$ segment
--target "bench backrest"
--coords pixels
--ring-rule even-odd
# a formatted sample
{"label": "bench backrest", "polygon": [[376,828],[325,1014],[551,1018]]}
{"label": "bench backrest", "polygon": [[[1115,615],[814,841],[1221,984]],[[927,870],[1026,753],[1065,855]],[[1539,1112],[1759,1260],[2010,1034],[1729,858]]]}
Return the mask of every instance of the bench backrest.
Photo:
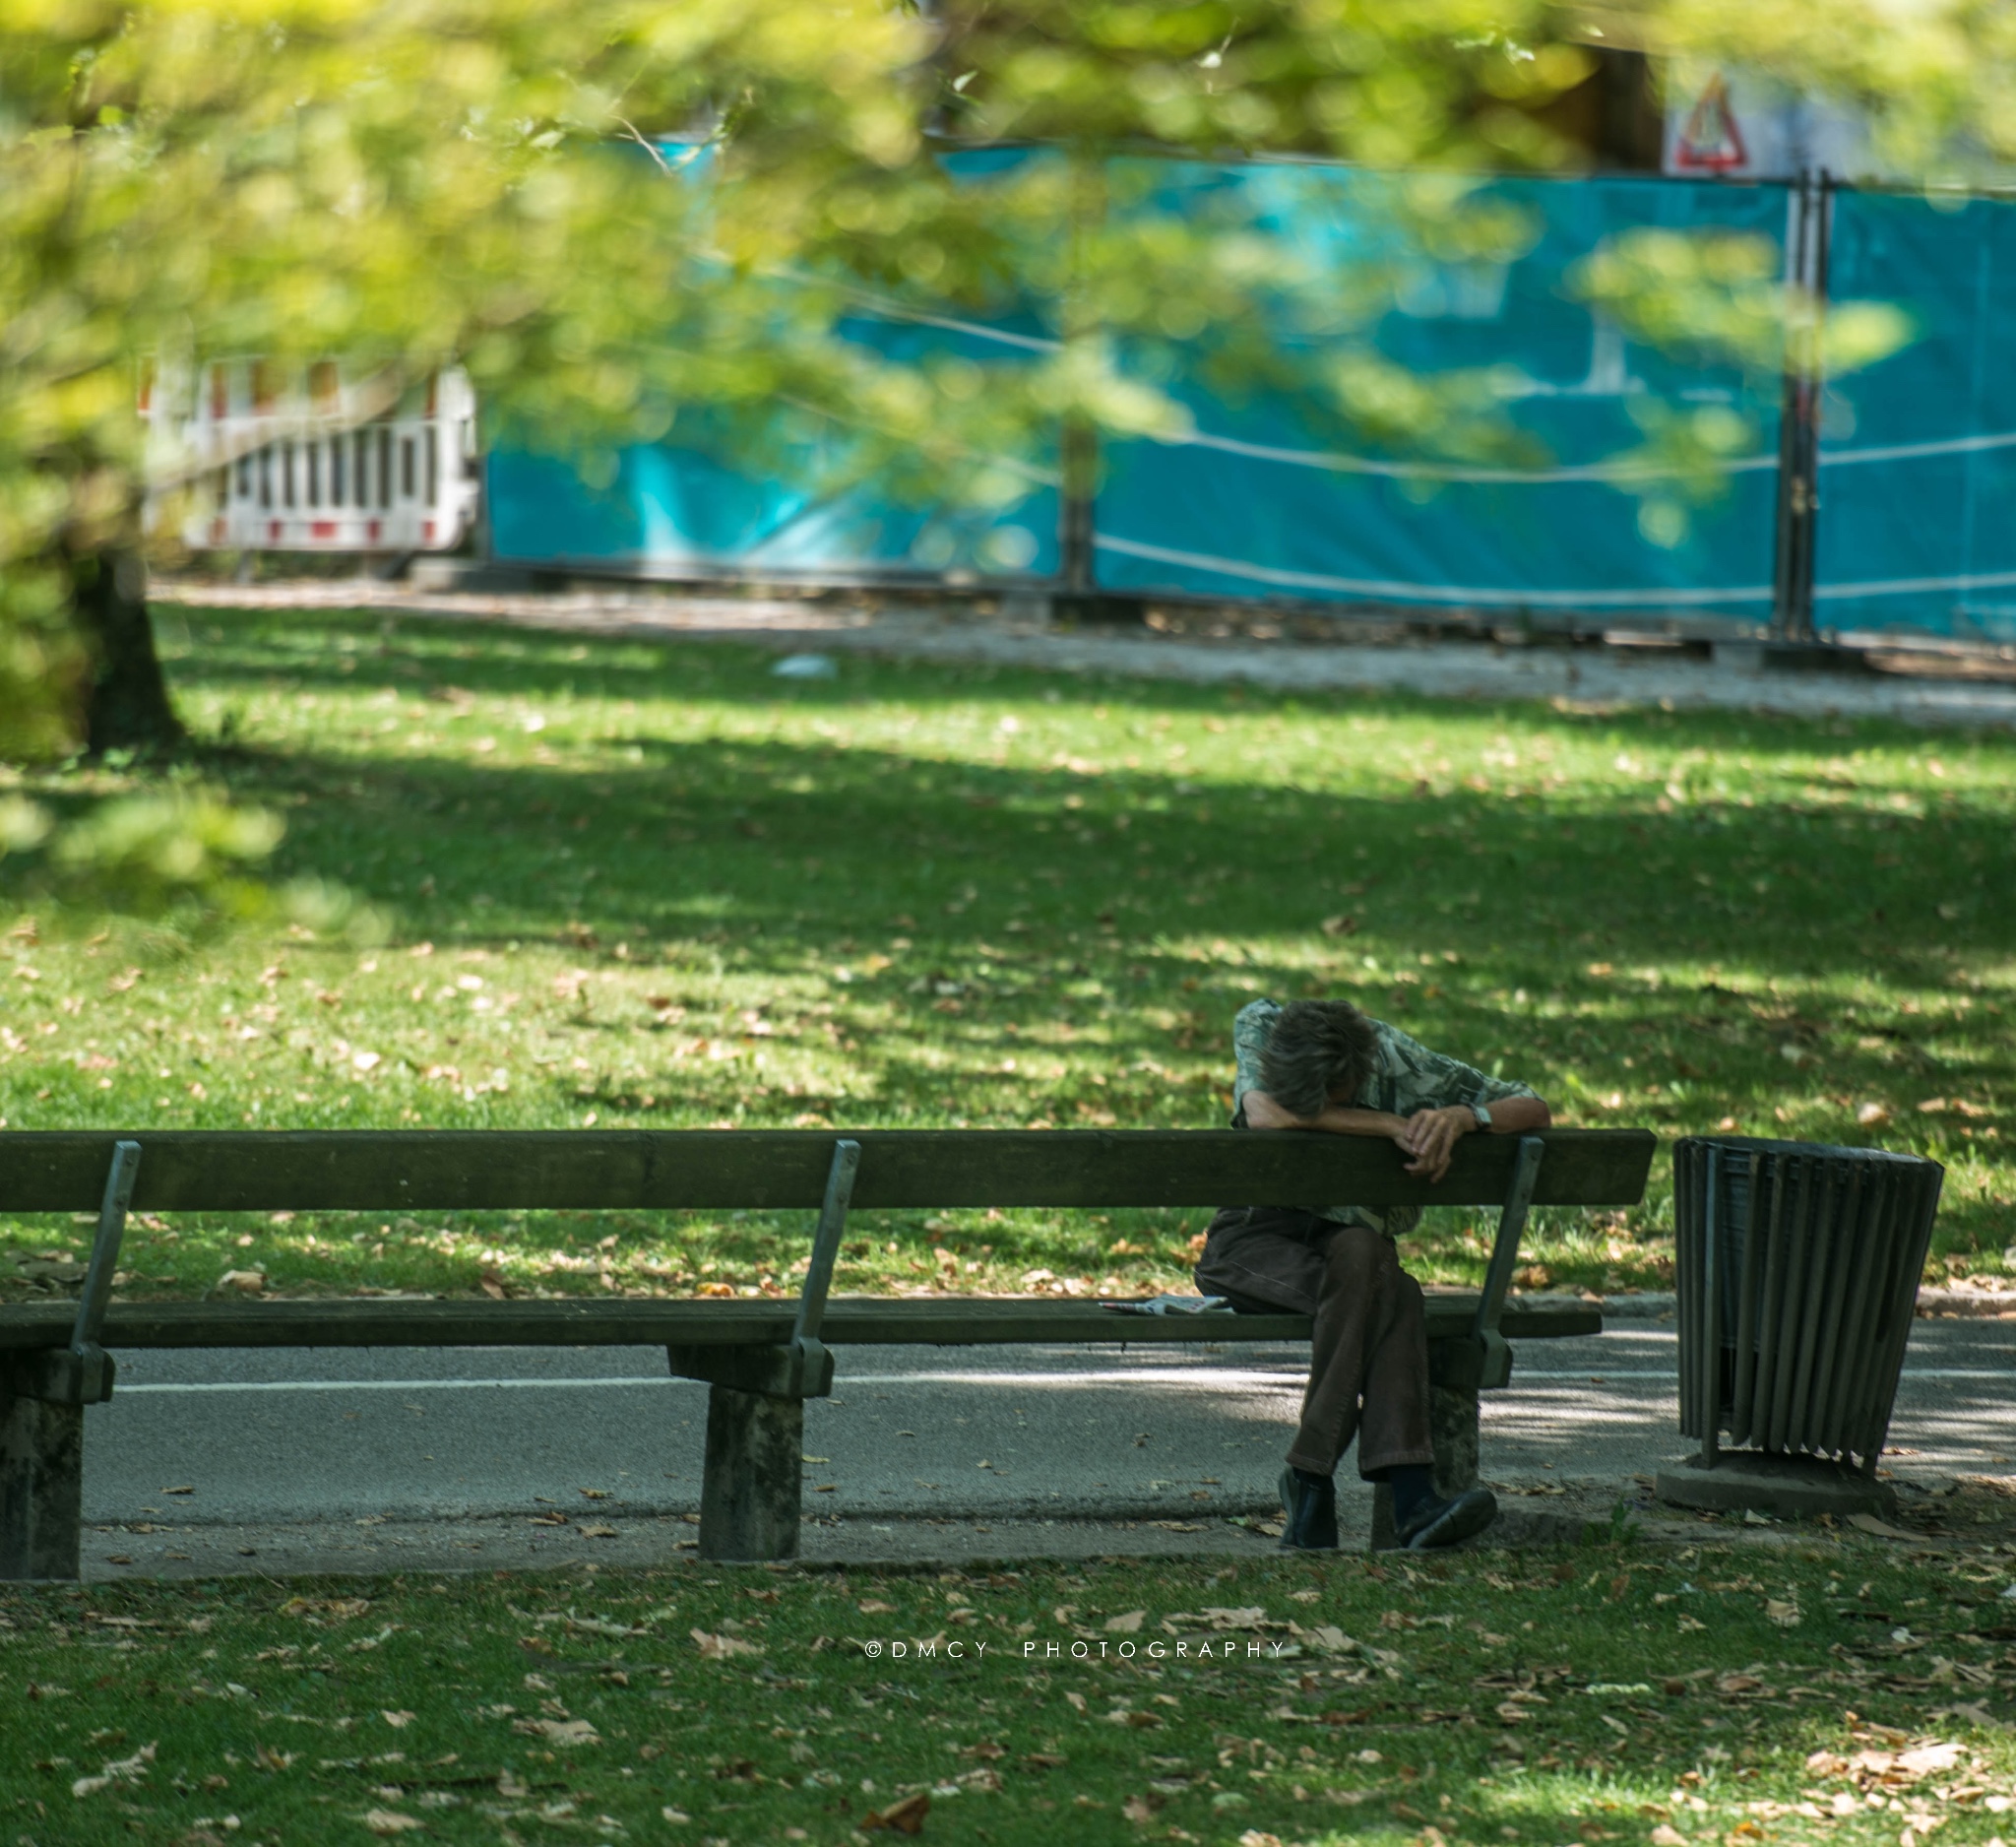
{"label": "bench backrest", "polygon": [[[1196,1130],[761,1130],[663,1131],[0,1131],[0,1213],[78,1211],[97,1205],[117,1139],[142,1144],[133,1208],[159,1211],[819,1208],[840,1134],[861,1144],[854,1209],[932,1207],[1202,1207],[1229,1204],[1495,1205],[1507,1198],[1521,1138],[1476,1134],[1459,1142],[1449,1175],[1434,1186],[1406,1173],[1404,1158],[1390,1141],[1324,1134]],[[1642,1198],[1657,1139],[1649,1130],[1546,1130],[1534,1204],[1624,1206]]]}

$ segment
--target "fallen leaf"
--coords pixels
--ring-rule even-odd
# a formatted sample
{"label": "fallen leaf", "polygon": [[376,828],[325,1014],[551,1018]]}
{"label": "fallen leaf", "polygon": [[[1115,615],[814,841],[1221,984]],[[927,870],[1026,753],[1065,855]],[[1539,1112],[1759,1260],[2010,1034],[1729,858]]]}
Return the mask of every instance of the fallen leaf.
{"label": "fallen leaf", "polygon": [[1313,1643],[1316,1647],[1327,1653],[1348,1653],[1357,1648],[1356,1642],[1334,1624],[1320,1624],[1308,1630],[1300,1632],[1301,1638]]}
{"label": "fallen leaf", "polygon": [[1145,1615],[1144,1611],[1137,1610],[1109,1618],[1104,1624],[1104,1629],[1109,1632],[1126,1633],[1135,1633],[1141,1629]]}
{"label": "fallen leaf", "polygon": [[1163,1805],[1165,1799],[1154,1793],[1131,1796],[1122,1804],[1122,1815],[1128,1821],[1138,1824],[1144,1824],[1152,1820]]}
{"label": "fallen leaf", "polygon": [[600,1743],[599,1736],[591,1722],[583,1719],[563,1719],[541,1718],[517,1720],[512,1725],[513,1733],[541,1738],[560,1746],[578,1746]]}
{"label": "fallen leaf", "polygon": [[1666,1823],[1662,1823],[1655,1827],[1650,1836],[1651,1847],[1686,1847],[1686,1837],[1670,1825]]}
{"label": "fallen leaf", "polygon": [[579,1526],[578,1530],[583,1538],[612,1538],[617,1536],[617,1529],[602,1523],[587,1523]]}
{"label": "fallen leaf", "polygon": [[242,1270],[232,1269],[225,1272],[220,1277],[217,1287],[236,1289],[243,1293],[254,1294],[263,1292],[267,1284],[267,1277],[258,1270]]}
{"label": "fallen leaf", "polygon": [[869,1599],[858,1603],[857,1608],[861,1614],[874,1615],[894,1613],[895,1606],[885,1601]]}
{"label": "fallen leaf", "polygon": [[413,1721],[416,1715],[412,1710],[381,1710],[381,1716],[388,1725],[395,1729],[403,1729]]}
{"label": "fallen leaf", "polygon": [[690,1632],[703,1659],[714,1660],[727,1659],[740,1655],[759,1655],[763,1652],[759,1646],[724,1633],[711,1633],[694,1627]]}
{"label": "fallen leaf", "polygon": [[1964,1753],[1963,1747],[1957,1743],[1932,1742],[1899,1754],[1895,1760],[1895,1767],[1918,1778],[1950,1770],[1958,1764]]}
{"label": "fallen leaf", "polygon": [[1796,1604],[1778,1600],[1766,1600],[1765,1611],[1767,1618],[1777,1625],[1789,1628],[1798,1626],[1801,1621],[1801,1614]]}
{"label": "fallen leaf", "polygon": [[383,1809],[372,1809],[363,1815],[363,1823],[370,1832],[381,1837],[389,1837],[411,1831],[423,1830],[425,1824],[415,1817],[394,1811]]}
{"label": "fallen leaf", "polygon": [[[156,1743],[150,1743],[125,1759],[103,1761],[99,1774],[76,1778],[72,1785],[73,1796],[82,1799],[118,1783],[136,1783],[144,1779],[158,1748]],[[42,1688],[44,1693],[62,1690],[54,1688]],[[36,1690],[31,1686],[31,1697]]]}
{"label": "fallen leaf", "polygon": [[577,1490],[583,1497],[593,1500],[602,1500],[612,1497],[612,1491],[587,1488]]}
{"label": "fallen leaf", "polygon": [[859,1824],[862,1829],[887,1828],[911,1835],[919,1834],[930,1808],[929,1796],[919,1793],[905,1798],[884,1811],[868,1813]]}

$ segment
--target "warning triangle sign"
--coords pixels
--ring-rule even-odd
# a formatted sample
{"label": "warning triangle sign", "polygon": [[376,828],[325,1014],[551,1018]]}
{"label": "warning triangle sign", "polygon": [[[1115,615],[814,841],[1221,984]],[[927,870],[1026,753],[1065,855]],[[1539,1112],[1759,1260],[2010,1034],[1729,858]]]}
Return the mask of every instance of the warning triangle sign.
{"label": "warning triangle sign", "polygon": [[1672,164],[1685,171],[1727,172],[1747,165],[1749,156],[1721,73],[1712,76],[1679,132]]}

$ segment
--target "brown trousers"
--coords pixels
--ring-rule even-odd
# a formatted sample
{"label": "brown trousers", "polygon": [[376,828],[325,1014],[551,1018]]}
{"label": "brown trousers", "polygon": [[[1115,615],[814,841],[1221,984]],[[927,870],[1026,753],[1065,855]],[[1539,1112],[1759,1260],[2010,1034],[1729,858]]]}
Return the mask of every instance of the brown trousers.
{"label": "brown trousers", "polygon": [[1356,1436],[1359,1474],[1369,1478],[1397,1465],[1432,1466],[1428,1369],[1421,1290],[1400,1266],[1393,1241],[1365,1227],[1343,1225],[1294,1207],[1223,1208],[1212,1222],[1194,1280],[1202,1293],[1227,1297],[1240,1312],[1286,1311],[1313,1315],[1311,1369],[1296,1438],[1287,1456],[1291,1465],[1315,1473],[1332,1474]]}

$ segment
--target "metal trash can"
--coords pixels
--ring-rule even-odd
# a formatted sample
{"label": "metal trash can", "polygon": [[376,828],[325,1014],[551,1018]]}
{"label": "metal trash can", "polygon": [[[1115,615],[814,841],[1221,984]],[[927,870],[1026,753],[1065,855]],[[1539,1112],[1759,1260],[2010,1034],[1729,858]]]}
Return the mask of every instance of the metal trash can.
{"label": "metal trash can", "polygon": [[1935,1161],[1879,1150],[1737,1137],[1692,1137],[1675,1145],[1674,1164],[1681,1433],[1700,1440],[1700,1454],[1657,1476],[1659,1497],[1698,1508],[1755,1507],[1792,1514],[1889,1510],[1895,1498],[1876,1479],[1945,1170]]}

